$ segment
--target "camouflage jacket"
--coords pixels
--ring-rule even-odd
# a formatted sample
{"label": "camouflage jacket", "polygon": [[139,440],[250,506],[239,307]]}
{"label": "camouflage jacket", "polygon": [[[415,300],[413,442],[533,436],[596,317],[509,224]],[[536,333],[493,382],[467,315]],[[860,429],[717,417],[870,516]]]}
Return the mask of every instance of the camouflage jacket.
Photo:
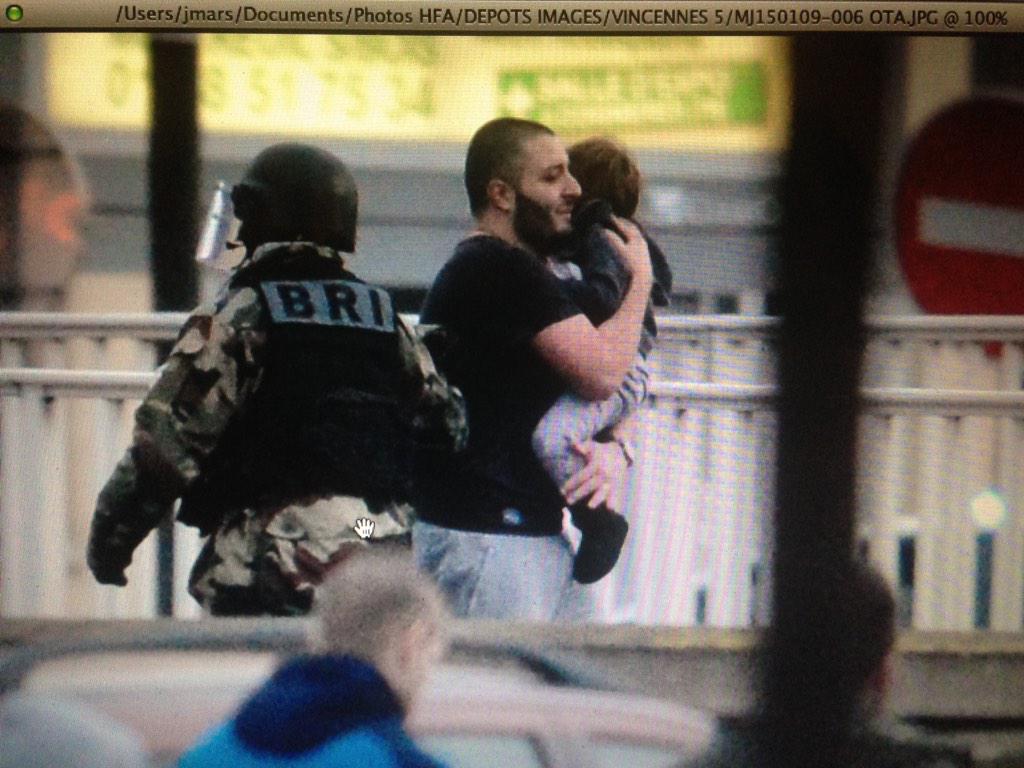
{"label": "camouflage jacket", "polygon": [[[253,287],[233,288],[231,282],[213,306],[201,306],[190,315],[156,381],[135,414],[134,440],[99,495],[90,533],[88,562],[99,581],[124,584],[123,571],[139,543],[171,512],[174,504],[202,475],[205,460],[213,453],[232,420],[244,410],[261,383],[261,357],[267,340],[265,306]],[[278,532],[279,538],[296,544],[277,558],[285,560],[310,556],[322,566],[336,557],[341,542],[361,540],[352,528],[359,517],[373,521],[373,539],[404,534],[410,522],[403,508],[371,509],[357,499],[342,497],[335,499],[307,499],[279,510],[224,510],[224,523],[213,538],[237,538],[239,530]],[[467,434],[463,396],[437,373],[428,350],[413,328],[399,318],[398,327],[403,372],[417,383],[411,428],[441,448],[455,450],[463,447]],[[314,249],[319,257],[343,263],[341,255],[331,249],[306,243],[264,245],[240,266],[240,270],[255,269],[265,260]],[[304,541],[308,552],[294,551]],[[203,575],[193,572],[193,583]]]}

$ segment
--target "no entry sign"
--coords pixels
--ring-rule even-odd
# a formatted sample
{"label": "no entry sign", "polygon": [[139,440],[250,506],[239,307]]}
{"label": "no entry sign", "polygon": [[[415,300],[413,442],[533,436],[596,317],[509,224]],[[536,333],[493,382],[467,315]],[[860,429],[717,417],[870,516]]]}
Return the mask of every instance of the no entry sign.
{"label": "no entry sign", "polygon": [[896,227],[899,258],[912,295],[926,312],[941,314],[1024,314],[1024,102],[1001,97],[979,97],[953,105],[931,120],[911,143],[904,161],[896,198]]}

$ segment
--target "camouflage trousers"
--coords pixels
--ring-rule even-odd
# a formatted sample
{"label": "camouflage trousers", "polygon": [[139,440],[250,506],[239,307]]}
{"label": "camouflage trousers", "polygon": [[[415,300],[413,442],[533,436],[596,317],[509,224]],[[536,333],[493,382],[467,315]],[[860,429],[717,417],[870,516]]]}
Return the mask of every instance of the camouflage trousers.
{"label": "camouflage trousers", "polygon": [[366,546],[410,546],[408,507],[394,505],[383,511],[372,512],[362,499],[345,496],[318,499],[307,504],[298,503],[270,512],[247,509],[230,514],[222,524],[205,542],[190,575],[189,591],[208,614],[244,616],[272,615],[293,616],[307,614],[313,606],[316,588],[330,569]]}

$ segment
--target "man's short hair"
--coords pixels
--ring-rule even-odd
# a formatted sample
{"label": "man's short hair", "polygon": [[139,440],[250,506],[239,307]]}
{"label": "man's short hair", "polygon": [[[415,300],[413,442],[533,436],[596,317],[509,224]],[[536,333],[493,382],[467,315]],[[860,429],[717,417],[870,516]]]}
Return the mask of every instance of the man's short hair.
{"label": "man's short hair", "polygon": [[491,120],[478,129],[470,141],[465,161],[464,180],[472,214],[477,217],[486,209],[488,201],[487,187],[492,180],[499,179],[516,186],[522,171],[521,160],[523,146],[528,140],[541,135],[555,135],[551,129],[537,122],[508,117]]}
{"label": "man's short hair", "polygon": [[368,550],[355,555],[331,571],[317,592],[315,609],[319,622],[314,644],[318,652],[355,656],[374,665],[379,659],[381,653],[401,630],[420,620],[431,622],[438,631],[443,631],[448,611],[442,593],[433,580],[419,570],[408,552],[395,550],[379,551]]}
{"label": "man's short hair", "polygon": [[641,175],[635,162],[623,146],[608,138],[594,137],[574,144],[568,150],[570,172],[581,185],[581,203],[594,199],[602,199],[608,202],[616,215],[625,218],[632,218],[639,204],[641,185]]}

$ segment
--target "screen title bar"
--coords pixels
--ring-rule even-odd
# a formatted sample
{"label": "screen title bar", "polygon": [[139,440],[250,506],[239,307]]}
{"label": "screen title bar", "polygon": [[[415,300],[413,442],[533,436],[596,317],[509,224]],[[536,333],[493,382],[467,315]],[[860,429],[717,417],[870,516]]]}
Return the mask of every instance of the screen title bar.
{"label": "screen title bar", "polygon": [[498,4],[487,0],[445,2],[417,0],[365,0],[361,2],[326,0],[193,0],[189,2],[127,2],[121,0],[0,0],[5,12],[0,21],[1,31],[78,30],[180,32],[272,31],[326,33],[533,34],[599,35],[658,34],[781,34],[807,32],[880,32],[914,34],[966,34],[1024,32],[1024,3],[924,2],[704,2],[654,0],[647,2],[514,2]]}

